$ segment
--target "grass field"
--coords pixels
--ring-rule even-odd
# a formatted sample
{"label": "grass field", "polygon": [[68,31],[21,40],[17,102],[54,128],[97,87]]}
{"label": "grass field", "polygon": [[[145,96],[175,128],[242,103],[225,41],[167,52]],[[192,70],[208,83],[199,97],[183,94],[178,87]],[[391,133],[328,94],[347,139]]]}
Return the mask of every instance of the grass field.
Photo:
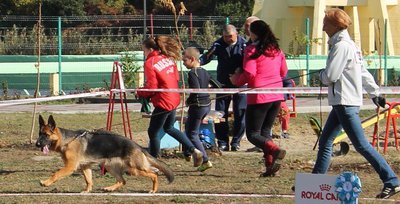
{"label": "grass field", "polygon": [[[245,152],[247,148],[254,147],[247,141],[243,139],[241,151],[235,152],[223,152],[222,156],[212,155],[211,157],[214,167],[203,173],[197,172],[192,164],[174,155],[162,159],[175,171],[175,180],[172,184],[168,184],[164,176],[160,177],[159,193],[188,193],[201,194],[205,193],[220,194],[267,194],[276,195],[276,197],[221,197],[194,195],[157,196],[153,197],[143,196],[128,196],[132,193],[146,193],[151,187],[151,182],[148,178],[136,177],[126,177],[128,184],[116,193],[126,193],[126,195],[118,194],[112,195],[104,193],[100,188],[114,184],[114,179],[108,174],[101,176],[99,167],[95,167],[93,172],[94,184],[93,195],[77,195],[86,185],[81,172],[76,172],[71,176],[63,179],[48,187],[41,187],[39,181],[47,178],[64,164],[56,152],[45,156],[29,140],[32,114],[22,113],[0,114],[0,194],[11,193],[35,193],[34,195],[14,196],[0,196],[0,203],[146,203],[278,203],[294,203],[293,193],[290,188],[295,182],[295,176],[297,172],[310,172],[317,153],[312,150],[316,138],[308,122],[308,116],[320,117],[316,114],[299,114],[297,118],[292,118],[290,124],[290,139],[276,139],[275,142],[288,151],[279,177],[265,178],[260,178],[259,174],[265,171],[261,159],[263,153]],[[373,198],[382,188],[381,181],[370,165],[351,147],[349,154],[343,157],[335,157],[328,174],[336,175],[345,170],[357,172],[363,184],[361,198]],[[58,126],[70,129],[94,129],[106,127],[106,114],[53,114]],[[148,142],[146,130],[148,126],[148,119],[142,119],[140,114],[131,114],[134,141],[146,147]],[[400,158],[394,147],[390,147],[388,153],[385,157],[396,172],[400,172]],[[122,133],[120,117],[115,117],[113,131]],[[385,201],[367,200],[360,200],[360,203],[390,203]],[[60,195],[38,194],[39,193],[74,193],[70,195]],[[372,111],[363,111],[362,118],[371,115]],[[400,203],[400,195],[394,197],[398,202],[391,199],[391,203]],[[368,136],[372,135],[372,128],[368,128],[366,132]],[[42,113],[44,117],[48,117],[51,113]],[[38,131],[36,127],[34,138],[36,140]],[[288,198],[282,198],[277,195],[288,195]],[[325,113],[322,118],[326,119]]]}

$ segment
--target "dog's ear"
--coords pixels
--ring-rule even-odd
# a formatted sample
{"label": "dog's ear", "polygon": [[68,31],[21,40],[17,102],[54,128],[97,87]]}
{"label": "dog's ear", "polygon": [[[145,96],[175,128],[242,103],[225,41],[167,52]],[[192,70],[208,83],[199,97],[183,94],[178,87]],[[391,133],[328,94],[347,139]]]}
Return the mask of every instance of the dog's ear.
{"label": "dog's ear", "polygon": [[40,114],[39,117],[39,126],[41,127],[45,125],[45,122],[42,116]]}
{"label": "dog's ear", "polygon": [[50,130],[54,130],[56,127],[56,123],[52,115],[50,115],[48,119],[48,126],[52,129]]}

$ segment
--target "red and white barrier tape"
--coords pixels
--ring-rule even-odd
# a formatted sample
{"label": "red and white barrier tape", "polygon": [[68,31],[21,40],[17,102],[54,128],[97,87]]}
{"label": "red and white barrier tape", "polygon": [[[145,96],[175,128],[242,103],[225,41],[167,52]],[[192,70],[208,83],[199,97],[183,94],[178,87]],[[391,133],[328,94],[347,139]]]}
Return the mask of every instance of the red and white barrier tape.
{"label": "red and white barrier tape", "polygon": [[142,91],[159,92],[167,92],[192,93],[199,93],[222,94],[230,94],[241,93],[245,94],[264,93],[283,93],[306,94],[327,94],[327,90],[325,86],[321,91],[319,87],[287,87],[283,88],[253,88],[255,89],[249,88],[219,88],[197,89],[113,89],[110,91],[117,92],[134,92],[138,90]]}
{"label": "red and white barrier tape", "polygon": [[[191,93],[203,93],[224,94],[228,94],[241,93],[246,94],[265,93],[263,94],[270,93],[277,93],[308,94],[328,94],[328,87],[322,87],[322,89],[319,87],[285,87],[283,88],[221,88],[199,89],[113,89],[110,91],[117,92],[134,92],[138,90],[142,91],[161,92],[168,92]],[[395,86],[391,87],[380,87],[380,94],[400,94],[400,86]],[[363,94],[366,94],[365,90]]]}
{"label": "red and white barrier tape", "polygon": [[[205,197],[240,198],[270,198],[291,199],[295,199],[295,195],[291,194],[266,194],[230,193],[223,194],[213,193],[0,193],[0,197],[27,197],[32,196],[39,197],[58,196],[68,196],[91,197],[104,197],[108,196],[121,197],[175,197],[179,196],[186,197]],[[392,203],[397,201],[394,199],[388,199],[366,198],[362,197],[358,200],[373,201],[379,201],[379,203]]]}
{"label": "red and white barrier tape", "polygon": [[107,196],[130,197],[139,197],[137,196],[144,197],[160,197],[183,196],[206,197],[235,197],[244,198],[242,197],[251,198],[272,198],[270,197],[279,198],[293,198],[295,195],[289,195],[267,194],[227,194],[205,193],[151,193],[88,193],[84,194],[80,193],[0,193],[0,197],[11,196]]}
{"label": "red and white barrier tape", "polygon": [[20,99],[14,100],[10,100],[0,101],[0,107],[7,106],[16,105],[27,104],[37,102],[55,101],[57,100],[72,99],[77,98],[90,97],[101,96],[106,95],[110,93],[109,91],[99,91],[101,92],[97,92],[85,93],[77,94],[58,96],[44,97],[38,98]]}
{"label": "red and white barrier tape", "polygon": [[[284,88],[253,88],[255,89],[247,88],[221,88],[199,89],[112,89],[111,91],[115,93],[118,92],[134,92],[138,90],[142,91],[159,92],[167,92],[190,93],[199,93],[222,94],[228,94],[241,93],[245,94],[268,93],[281,93],[288,94],[286,93],[299,94],[327,94],[329,88],[325,87],[322,88],[318,87],[286,87]],[[58,100],[78,98],[87,97],[91,97],[108,95],[111,92],[107,91],[99,91],[101,92],[96,92],[76,94],[68,95],[37,98],[10,100],[0,101],[0,107],[6,106],[26,104],[37,102],[55,101]],[[400,94],[400,86],[395,86],[391,87],[380,87],[380,94]],[[366,92],[363,93],[366,94]]]}

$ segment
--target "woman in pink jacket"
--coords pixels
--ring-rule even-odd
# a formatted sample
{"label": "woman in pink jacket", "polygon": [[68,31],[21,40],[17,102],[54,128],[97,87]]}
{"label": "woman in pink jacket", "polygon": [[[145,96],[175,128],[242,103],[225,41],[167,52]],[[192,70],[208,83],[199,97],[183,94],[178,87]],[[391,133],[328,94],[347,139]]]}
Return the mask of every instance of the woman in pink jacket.
{"label": "woman in pink jacket", "polygon": [[[231,78],[232,83],[238,86],[248,83],[248,88],[282,88],[282,79],[288,72],[284,54],[279,47],[278,40],[273,33],[268,25],[262,20],[251,22],[250,29],[250,37],[253,43],[246,47],[245,51],[243,71],[235,73]],[[280,104],[284,99],[283,94],[247,94],[247,100],[246,123],[246,134],[249,141],[257,147],[263,149],[265,161],[266,171],[261,176],[265,177],[270,176],[274,176],[281,166],[280,161],[286,156],[286,151],[279,148],[272,140],[272,127],[275,119],[280,109]]]}

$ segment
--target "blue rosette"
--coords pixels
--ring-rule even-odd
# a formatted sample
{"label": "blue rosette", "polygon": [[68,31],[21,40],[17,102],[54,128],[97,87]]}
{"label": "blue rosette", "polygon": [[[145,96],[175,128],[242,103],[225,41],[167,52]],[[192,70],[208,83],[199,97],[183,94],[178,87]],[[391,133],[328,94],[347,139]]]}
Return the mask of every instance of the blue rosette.
{"label": "blue rosette", "polygon": [[360,193],[361,191],[361,182],[357,174],[350,172],[344,172],[337,177],[335,185],[337,194],[339,199],[341,200],[341,204],[356,204]]}
{"label": "blue rosette", "polygon": [[206,149],[210,149],[211,148],[213,143],[211,137],[209,136],[211,133],[209,129],[202,129],[199,134],[200,140],[203,144]]}

